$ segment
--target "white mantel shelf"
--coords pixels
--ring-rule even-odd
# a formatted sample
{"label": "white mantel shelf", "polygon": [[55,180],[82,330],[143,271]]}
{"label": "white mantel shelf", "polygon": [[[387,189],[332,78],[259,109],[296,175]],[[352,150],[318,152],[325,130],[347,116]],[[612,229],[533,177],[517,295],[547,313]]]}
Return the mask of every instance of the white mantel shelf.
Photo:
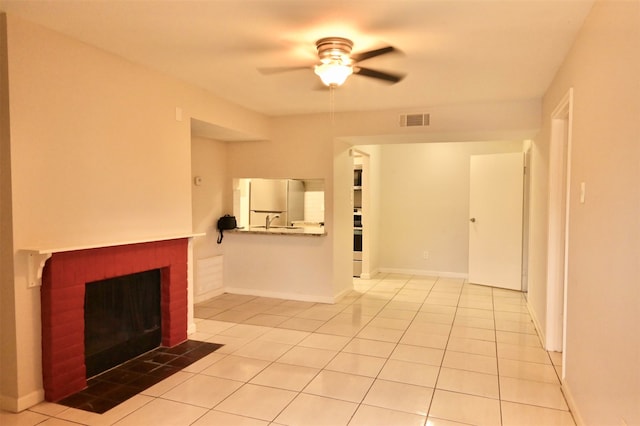
{"label": "white mantel shelf", "polygon": [[182,234],[174,234],[163,236],[152,237],[113,242],[109,242],[72,246],[53,248],[26,248],[25,251],[41,254],[50,254],[62,252],[91,249],[135,244],[171,240],[177,239],[198,237],[207,235],[205,233],[186,233]]}
{"label": "white mantel shelf", "polygon": [[135,244],[145,243],[206,236],[206,233],[185,233],[181,234],[175,234],[114,242],[108,242],[82,245],[52,248],[47,247],[43,248],[27,248],[20,250],[27,254],[27,267],[28,281],[27,285],[29,288],[41,286],[43,268],[47,260],[55,253],[74,251]]}

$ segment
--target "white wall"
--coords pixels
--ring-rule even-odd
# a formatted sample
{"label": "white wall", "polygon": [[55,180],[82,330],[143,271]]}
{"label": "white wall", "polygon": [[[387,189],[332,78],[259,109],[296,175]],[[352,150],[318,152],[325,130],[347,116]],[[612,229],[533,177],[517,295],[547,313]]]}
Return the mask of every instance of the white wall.
{"label": "white wall", "polygon": [[[381,145],[379,157],[380,165],[379,178],[381,183],[378,196],[380,205],[379,238],[380,268],[385,271],[451,276],[466,276],[468,268],[469,208],[469,168],[471,155],[513,152],[523,152],[523,141],[496,142],[428,143]],[[428,259],[423,259],[424,251],[428,251]]]}
{"label": "white wall", "polygon": [[[594,425],[640,424],[640,334],[637,327],[640,322],[640,184],[640,1],[599,1],[594,6],[565,61],[545,95],[543,104],[544,130],[535,138],[530,266],[530,287],[531,303],[539,320],[545,316],[546,194],[551,112],[570,88],[574,87],[574,97],[569,230],[569,255],[565,375],[565,391],[579,424]],[[586,183],[585,204],[579,202],[580,182]]]}

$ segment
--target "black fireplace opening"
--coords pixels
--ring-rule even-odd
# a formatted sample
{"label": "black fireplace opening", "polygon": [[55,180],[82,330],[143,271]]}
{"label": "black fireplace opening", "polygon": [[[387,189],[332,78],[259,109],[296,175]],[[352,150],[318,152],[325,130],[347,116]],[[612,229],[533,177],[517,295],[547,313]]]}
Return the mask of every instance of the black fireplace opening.
{"label": "black fireplace opening", "polygon": [[85,354],[86,374],[89,378],[108,370],[142,354],[160,346],[161,342],[161,269],[153,270],[87,283],[85,290],[84,317],[85,325]]}

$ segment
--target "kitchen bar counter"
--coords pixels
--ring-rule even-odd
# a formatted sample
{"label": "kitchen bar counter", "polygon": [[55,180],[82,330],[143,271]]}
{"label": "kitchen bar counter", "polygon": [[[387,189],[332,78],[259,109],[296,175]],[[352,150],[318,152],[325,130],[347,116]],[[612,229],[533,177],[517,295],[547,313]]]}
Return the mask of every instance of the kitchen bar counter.
{"label": "kitchen bar counter", "polygon": [[272,226],[267,229],[263,226],[254,226],[256,227],[244,228],[235,228],[237,229],[226,231],[228,232],[244,234],[263,234],[276,235],[299,236],[326,236],[327,234],[324,227],[312,226],[308,227],[302,226],[292,226],[288,227],[280,226]]}

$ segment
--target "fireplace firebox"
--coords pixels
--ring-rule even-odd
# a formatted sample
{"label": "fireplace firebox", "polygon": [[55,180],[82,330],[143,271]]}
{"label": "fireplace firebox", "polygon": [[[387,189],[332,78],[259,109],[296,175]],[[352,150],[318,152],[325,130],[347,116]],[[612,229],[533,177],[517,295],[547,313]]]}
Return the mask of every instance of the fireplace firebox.
{"label": "fireplace firebox", "polygon": [[159,346],[161,342],[160,292],[161,276],[159,269],[148,271],[92,282],[86,284],[84,310],[85,332],[85,360],[87,377],[92,377]]}

